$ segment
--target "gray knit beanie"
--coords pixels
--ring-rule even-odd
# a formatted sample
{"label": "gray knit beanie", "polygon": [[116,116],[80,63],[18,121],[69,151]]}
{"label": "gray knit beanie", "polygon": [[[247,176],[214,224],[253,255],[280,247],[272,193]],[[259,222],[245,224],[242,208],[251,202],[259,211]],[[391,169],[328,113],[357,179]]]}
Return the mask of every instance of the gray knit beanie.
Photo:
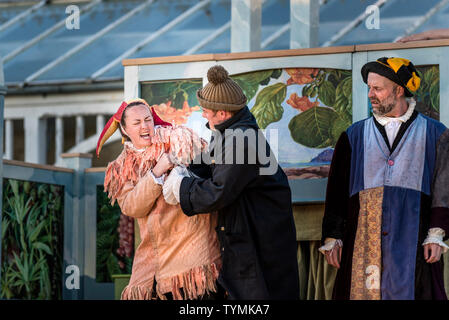
{"label": "gray knit beanie", "polygon": [[201,106],[208,109],[217,110],[234,111],[242,109],[246,105],[247,99],[239,85],[229,77],[228,73],[224,67],[219,65],[209,68],[207,75],[209,83],[201,89],[197,91],[197,97]]}

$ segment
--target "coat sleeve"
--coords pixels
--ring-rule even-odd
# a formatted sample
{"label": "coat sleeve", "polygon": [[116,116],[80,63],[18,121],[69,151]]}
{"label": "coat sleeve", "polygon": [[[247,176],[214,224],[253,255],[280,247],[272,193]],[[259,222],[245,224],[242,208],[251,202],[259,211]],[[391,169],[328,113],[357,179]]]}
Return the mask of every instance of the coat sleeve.
{"label": "coat sleeve", "polygon": [[124,186],[117,200],[123,214],[135,218],[141,218],[148,215],[156,201],[162,192],[162,186],[156,183],[150,171],[146,175],[141,178],[135,186],[129,182]]}
{"label": "coat sleeve", "polygon": [[191,216],[200,213],[206,213],[222,209],[235,201],[246,187],[258,176],[259,170],[256,165],[240,164],[221,164],[216,167],[211,178],[206,179],[187,177],[182,180],[180,190],[180,204],[183,211],[186,215]]}
{"label": "coat sleeve", "polygon": [[188,166],[188,170],[190,171],[197,176],[204,179],[207,179],[212,177],[212,173],[209,165],[206,164],[203,160],[207,155],[204,153],[200,155]]}
{"label": "coat sleeve", "polygon": [[351,165],[351,149],[348,136],[346,132],[343,132],[340,137],[335,147],[329,173],[326,194],[325,209],[322,226],[322,243],[326,238],[343,239],[344,227],[348,209],[349,197],[350,163]]}
{"label": "coat sleeve", "polygon": [[449,234],[449,129],[446,130],[440,137],[438,141],[437,147],[435,168],[432,189],[432,206],[430,224],[430,228],[442,228],[445,232],[445,238],[448,238]]}

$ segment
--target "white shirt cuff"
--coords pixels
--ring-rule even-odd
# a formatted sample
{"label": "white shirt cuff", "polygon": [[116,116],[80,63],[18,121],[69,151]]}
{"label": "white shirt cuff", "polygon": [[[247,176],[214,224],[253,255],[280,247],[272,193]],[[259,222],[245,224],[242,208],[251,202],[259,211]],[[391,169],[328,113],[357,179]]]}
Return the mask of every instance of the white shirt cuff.
{"label": "white shirt cuff", "polygon": [[432,244],[431,243],[440,245],[441,248],[443,253],[447,252],[449,250],[449,246],[444,243],[443,240],[445,233],[443,229],[439,228],[433,228],[429,229],[428,234],[426,238],[423,243],[423,245],[430,244]]}
{"label": "white shirt cuff", "polygon": [[156,184],[163,185],[164,183],[165,174],[164,174],[160,177],[159,178],[155,177],[152,171],[149,171],[149,173],[152,177]]}
{"label": "white shirt cuff", "polygon": [[318,249],[323,255],[324,253],[325,255],[326,251],[330,251],[334,249],[337,245],[341,247],[344,245],[340,239],[328,238],[326,239],[325,240],[325,244]]}

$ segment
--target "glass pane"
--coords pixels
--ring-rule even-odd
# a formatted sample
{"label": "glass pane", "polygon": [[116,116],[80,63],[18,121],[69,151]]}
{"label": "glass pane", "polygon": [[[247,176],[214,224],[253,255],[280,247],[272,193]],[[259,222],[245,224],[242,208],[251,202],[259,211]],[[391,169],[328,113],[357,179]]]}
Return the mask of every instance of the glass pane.
{"label": "glass pane", "polygon": [[430,19],[425,22],[422,26],[415,31],[415,33],[436,29],[448,28],[449,26],[449,4],[445,6],[437,13]]}
{"label": "glass pane", "polygon": [[269,45],[262,50],[280,50],[289,49],[290,47],[290,31],[287,31],[273,42]]}
{"label": "glass pane", "polygon": [[31,5],[27,5],[19,4],[13,6],[7,5],[3,7],[0,2],[0,25],[1,25],[7,22],[20,14],[31,7],[33,7]]}
{"label": "glass pane", "polygon": [[192,6],[196,1],[193,0],[189,1],[185,1],[174,4],[170,2],[160,1],[154,3],[139,12],[131,18],[85,48],[40,77],[38,80],[73,79],[82,79],[88,77],[132,47],[136,45],[145,38],[161,28]]}
{"label": "glass pane", "polygon": [[152,57],[159,56],[168,56],[181,55],[186,51],[201,41],[230,20],[231,16],[231,5],[230,1],[219,1],[214,2],[200,10],[155,41],[145,47],[130,58]]}
{"label": "glass pane", "polygon": [[[100,3],[89,11],[80,15],[80,29],[68,29],[63,27],[51,35],[19,55],[5,65],[5,77],[7,82],[21,81],[33,73],[54,60],[89,37],[115,21],[141,3],[140,1],[110,1]],[[65,6],[61,9],[65,16]],[[86,59],[85,55],[82,59]],[[50,79],[58,79],[54,77]]]}
{"label": "glass pane", "polygon": [[264,4],[262,12],[262,25],[261,36],[262,42],[290,21],[290,1],[282,0],[276,1],[268,1]]}
{"label": "glass pane", "polygon": [[99,80],[118,79],[123,79],[124,77],[124,68],[122,64],[118,64],[112,68],[107,72],[100,77]]}
{"label": "glass pane", "polygon": [[[262,11],[262,26],[261,35],[262,41],[271,35],[284,25],[289,22],[290,16],[289,1],[285,0],[278,1],[274,0],[269,0],[264,5]],[[230,45],[231,37],[231,32],[229,30],[218,37],[196,52],[197,54],[210,53],[227,53],[231,51]],[[289,49],[289,33],[288,31],[288,33],[279,39],[268,48],[263,50]],[[288,38],[288,42],[285,42],[285,37]]]}
{"label": "glass pane", "polygon": [[196,54],[213,53],[229,53],[231,50],[230,44],[231,40],[231,32],[229,28],[228,30],[212,41],[196,52]]}
{"label": "glass pane", "polygon": [[[346,45],[372,43],[378,43],[391,42],[404,33],[406,29],[415,23],[418,19],[424,15],[434,6],[441,1],[437,0],[420,1],[414,0],[394,0],[386,3],[380,10],[380,29],[368,29],[366,26],[364,21],[349,33],[337,42],[335,45]],[[409,4],[413,1],[413,5]]]}
{"label": "glass pane", "polygon": [[[65,10],[68,4],[53,4],[51,5],[47,5],[36,11],[19,22],[4,31],[0,35],[0,55],[4,56],[22,45],[26,42],[32,39],[41,33],[66,17]],[[6,10],[2,8],[1,11],[5,10]]]}

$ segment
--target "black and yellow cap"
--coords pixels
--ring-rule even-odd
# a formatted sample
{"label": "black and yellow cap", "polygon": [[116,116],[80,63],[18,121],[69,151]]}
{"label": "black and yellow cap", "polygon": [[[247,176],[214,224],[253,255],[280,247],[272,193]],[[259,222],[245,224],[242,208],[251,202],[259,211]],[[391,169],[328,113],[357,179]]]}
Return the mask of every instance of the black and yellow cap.
{"label": "black and yellow cap", "polygon": [[415,67],[411,61],[403,58],[391,57],[392,58],[382,57],[375,61],[369,62],[364,65],[361,70],[363,81],[367,83],[368,74],[372,72],[376,73],[389,79],[401,86],[405,88],[405,96],[412,97],[414,92],[418,90],[420,85],[421,79]]}

